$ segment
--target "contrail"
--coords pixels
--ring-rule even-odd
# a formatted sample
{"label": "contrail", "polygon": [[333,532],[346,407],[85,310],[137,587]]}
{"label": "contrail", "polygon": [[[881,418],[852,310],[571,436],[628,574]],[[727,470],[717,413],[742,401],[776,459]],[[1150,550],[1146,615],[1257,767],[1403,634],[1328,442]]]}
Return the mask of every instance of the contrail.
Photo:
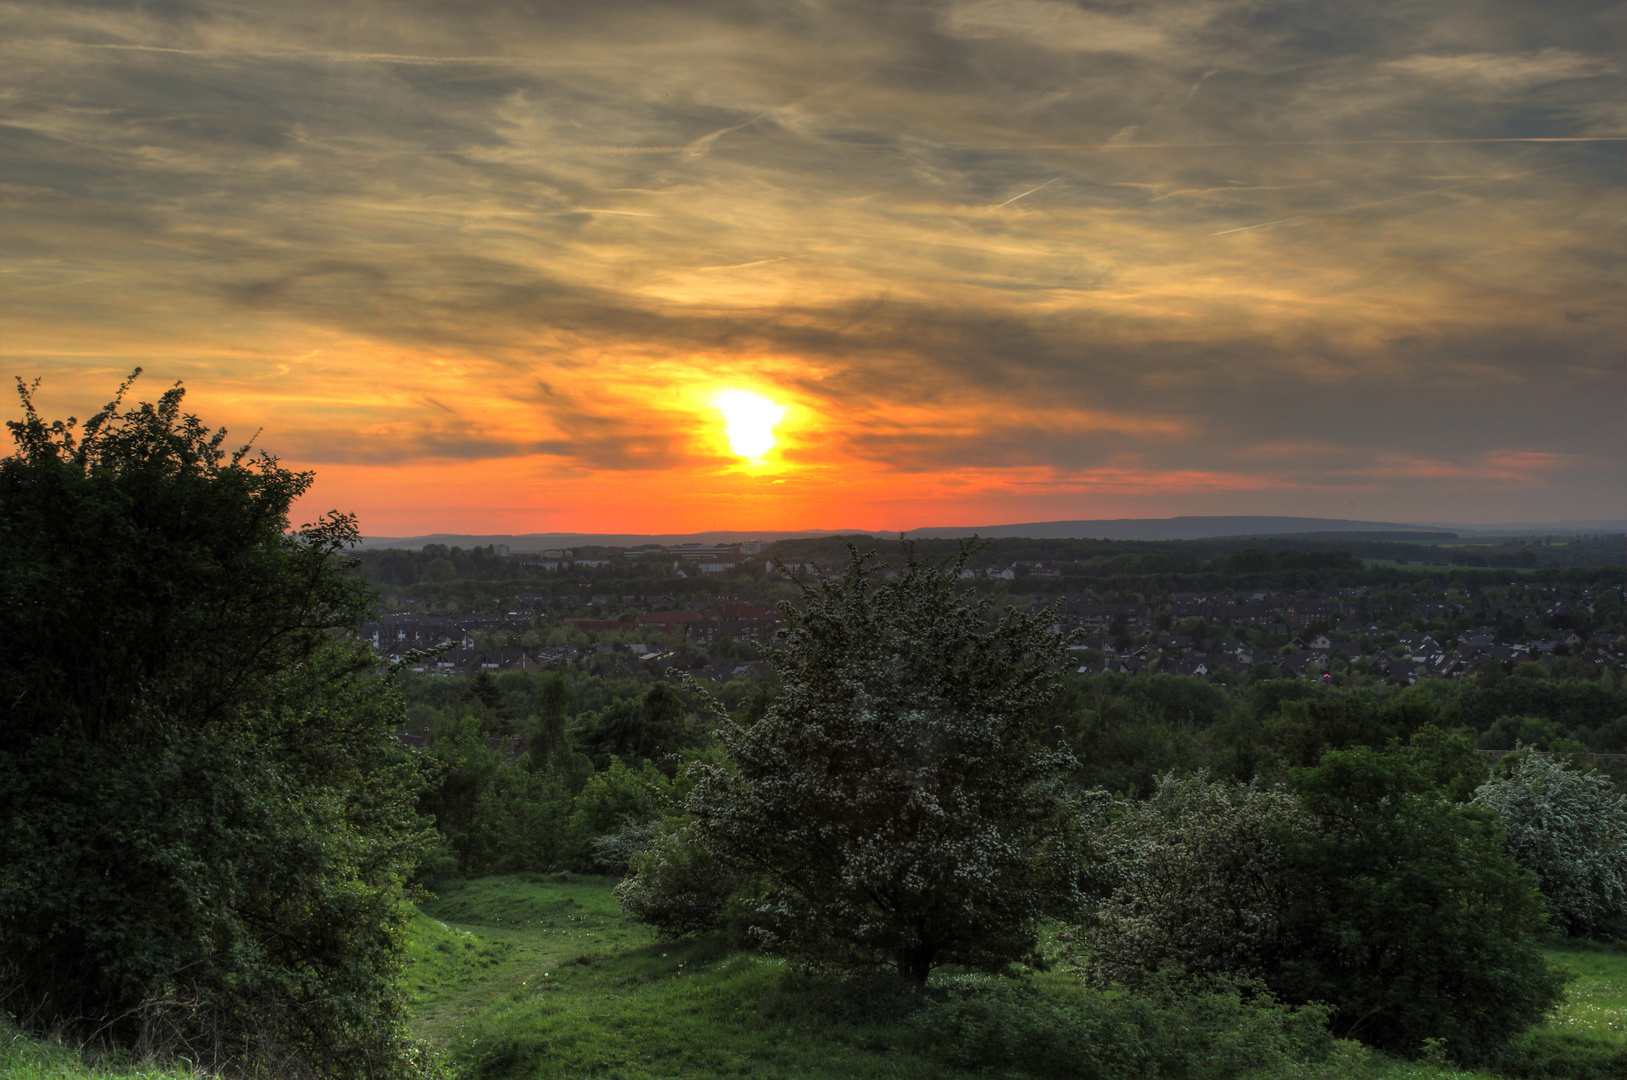
{"label": "contrail", "polygon": [[1038,191],[1063,178],[1062,176],[1058,176],[1034,188],[1017,195],[994,207],[995,208],[1001,208],[1028,195]]}

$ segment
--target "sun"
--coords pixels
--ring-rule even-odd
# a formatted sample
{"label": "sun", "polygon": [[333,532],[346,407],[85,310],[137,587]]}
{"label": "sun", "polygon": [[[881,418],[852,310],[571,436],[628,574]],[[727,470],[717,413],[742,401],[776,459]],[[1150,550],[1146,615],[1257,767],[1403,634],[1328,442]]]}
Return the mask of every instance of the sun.
{"label": "sun", "polygon": [[735,389],[720,391],[712,399],[713,406],[722,414],[725,424],[725,435],[733,453],[754,462],[759,460],[777,443],[772,430],[786,416],[787,408],[759,395]]}

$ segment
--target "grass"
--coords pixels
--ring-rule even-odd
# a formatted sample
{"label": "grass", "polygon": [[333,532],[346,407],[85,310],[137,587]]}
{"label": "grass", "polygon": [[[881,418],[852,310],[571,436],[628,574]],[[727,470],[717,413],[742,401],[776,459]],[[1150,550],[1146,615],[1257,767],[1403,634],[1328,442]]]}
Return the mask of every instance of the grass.
{"label": "grass", "polygon": [[142,1065],[125,1065],[88,1061],[76,1048],[57,1042],[25,1035],[0,1020],[0,1076],[7,1080],[198,1080],[199,1073]]}
{"label": "grass", "polygon": [[[476,1078],[681,1078],[758,1077],[850,1080],[971,1077],[925,1055],[902,1032],[885,999],[842,1003],[801,984],[779,962],[733,951],[716,938],[668,946],[622,915],[610,894],[611,879],[559,875],[493,878],[448,885],[412,925],[410,980],[418,1032],[439,1043]],[[1613,1041],[1627,1050],[1627,951],[1567,944],[1550,950],[1549,957],[1575,973],[1567,1003],[1535,1041],[1551,1050],[1567,1037],[1586,1036]],[[1297,1071],[1295,1076],[1379,1080],[1497,1080],[1491,1074],[1458,1070],[1442,1063],[1404,1062],[1343,1043],[1327,1065]],[[1055,973],[1038,981],[1043,986],[1065,977]]]}
{"label": "grass", "polygon": [[[897,999],[844,995],[794,977],[780,962],[735,951],[718,938],[665,945],[622,915],[611,894],[613,880],[572,875],[524,875],[450,883],[423,905],[408,929],[406,982],[415,1032],[439,1045],[476,1080],[574,1078],[694,1080],[744,1076],[803,1080],[1026,1079],[1026,1074],[995,1071],[972,1073],[946,1067],[906,1034]],[[1579,1040],[1593,1046],[1599,1071],[1584,1075],[1618,1079],[1627,1073],[1597,1053],[1601,1046],[1627,1054],[1627,948],[1566,943],[1548,950],[1548,956],[1573,974],[1566,1003],[1549,1024],[1526,1037],[1521,1076],[1536,1076],[1553,1059],[1575,1060]],[[0,1076],[8,1080],[197,1080],[185,1071],[87,1061],[74,1048],[26,1036],[0,1025]],[[1294,1080],[1507,1080],[1488,1073],[1460,1071],[1442,1063],[1399,1061],[1346,1043],[1323,1065],[1295,1069]],[[1035,981],[1043,989],[1061,991],[1067,976],[1054,972]]]}
{"label": "grass", "polygon": [[454,884],[425,906],[410,935],[415,961],[409,972],[418,1029],[480,1077],[643,1077],[818,1076],[922,1078],[958,1075],[931,1061],[889,1053],[890,1026],[838,1025],[786,986],[785,967],[774,961],[735,953],[716,939],[665,946],[623,916],[610,894],[610,879],[570,878],[497,878]]}
{"label": "grass", "polygon": [[1548,957],[1570,972],[1574,978],[1567,988],[1567,1002],[1549,1025],[1555,1029],[1611,1040],[1627,1049],[1627,947],[1576,943],[1548,949]]}

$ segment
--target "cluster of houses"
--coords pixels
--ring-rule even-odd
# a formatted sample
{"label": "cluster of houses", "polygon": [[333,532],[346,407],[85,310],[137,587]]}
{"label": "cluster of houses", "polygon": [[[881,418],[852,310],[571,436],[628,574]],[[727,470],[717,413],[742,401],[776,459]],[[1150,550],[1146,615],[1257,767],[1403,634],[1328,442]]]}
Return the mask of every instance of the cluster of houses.
{"label": "cluster of houses", "polygon": [[[1504,666],[1563,655],[1603,671],[1627,665],[1627,632],[1619,625],[1575,630],[1578,621],[1591,624],[1595,598],[1589,589],[1511,588],[1485,590],[1476,603],[1414,598],[1398,614],[1391,596],[1368,612],[1373,590],[1353,587],[1330,596],[1260,592],[1240,595],[1175,594],[1158,602],[1112,603],[1091,596],[1069,597],[1060,605],[1060,625],[1093,634],[1074,649],[1082,659],[1078,671],[1172,672],[1215,681],[1230,681],[1260,664],[1272,665],[1274,677],[1327,678],[1340,660],[1348,668],[1407,684],[1426,678],[1460,678],[1493,663]],[[1242,636],[1204,639],[1158,632],[1154,626],[1177,624],[1196,617],[1209,627],[1247,628],[1275,636],[1267,648]],[[1395,625],[1479,623],[1457,632],[1394,631]],[[1500,633],[1491,623],[1526,630],[1526,637]]]}
{"label": "cluster of houses", "polygon": [[[1151,598],[1083,593],[1056,598],[1059,628],[1089,635],[1076,649],[1078,672],[1172,672],[1216,682],[1231,682],[1261,664],[1272,665],[1274,677],[1321,678],[1349,669],[1403,683],[1469,675],[1491,662],[1504,666],[1561,655],[1605,670],[1627,664],[1623,628],[1597,625],[1594,610],[1620,612],[1621,590],[1514,584],[1445,599],[1350,588],[1327,594],[1272,592],[1179,593]],[[767,604],[727,598],[691,608],[674,607],[672,597],[538,594],[512,597],[509,612],[457,617],[404,613],[387,615],[360,628],[380,656],[425,671],[459,675],[611,663],[664,673],[680,645],[709,646],[724,637],[746,642],[768,642],[783,623],[778,611]],[[505,632],[515,636],[553,624],[549,609],[581,610],[588,605],[607,614],[620,609],[625,618],[564,617],[559,624],[595,636],[614,633],[618,645],[482,648],[477,642]],[[718,680],[752,672],[756,666],[721,662],[696,673]],[[1169,630],[1201,619],[1203,639]],[[689,545],[699,565],[716,550]],[[1435,632],[1414,629],[1427,623]]]}
{"label": "cluster of houses", "polygon": [[[644,641],[618,645],[481,648],[475,635],[507,632],[518,636],[536,628],[531,613],[517,610],[503,615],[442,616],[406,613],[389,614],[360,626],[359,633],[383,659],[424,673],[467,676],[512,671],[545,670],[615,658],[630,667],[665,673],[673,665],[676,648],[684,643],[704,647],[725,635],[736,640],[759,642],[770,640],[782,621],[773,606],[728,600],[698,609],[660,609],[638,613],[634,619],[563,618],[559,624],[592,635],[613,631],[624,637],[638,634]],[[749,673],[761,667],[756,662],[744,664],[711,664],[694,672],[697,677],[719,680]],[[619,598],[597,595],[590,600],[599,606],[610,606]],[[546,601],[548,597],[515,597],[517,604],[531,598]]]}

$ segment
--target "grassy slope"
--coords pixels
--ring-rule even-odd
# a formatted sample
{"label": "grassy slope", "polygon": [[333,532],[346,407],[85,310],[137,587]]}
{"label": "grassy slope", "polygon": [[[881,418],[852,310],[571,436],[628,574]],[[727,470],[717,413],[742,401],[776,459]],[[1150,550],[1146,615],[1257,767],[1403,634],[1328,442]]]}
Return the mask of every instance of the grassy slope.
{"label": "grassy slope", "polygon": [[[481,1077],[713,1078],[740,1075],[789,1078],[950,1077],[961,1075],[898,1045],[898,1032],[880,1016],[835,1023],[772,961],[732,953],[715,940],[664,946],[622,916],[610,894],[610,881],[576,876],[565,879],[495,878],[455,884],[427,905],[412,929],[413,962],[409,972],[417,1027]],[[1554,950],[1552,957],[1578,973],[1569,1003],[1554,1022],[1558,1030],[1607,1036],[1627,1043],[1627,954],[1585,948]],[[1482,1075],[1395,1061],[1349,1048],[1323,1075],[1391,1080],[1466,1080]]]}
{"label": "grassy slope", "polygon": [[[609,880],[574,876],[564,880],[527,877],[494,878],[452,885],[426,905],[409,929],[407,982],[416,1029],[485,1077],[710,1078],[740,1076],[854,1080],[969,1077],[898,1047],[897,1031],[877,1015],[836,1023],[774,962],[732,953],[714,940],[664,946],[622,916],[611,895]],[[1546,1033],[1554,1037],[1572,1033],[1604,1037],[1627,1046],[1627,952],[1583,946],[1552,950],[1549,956],[1576,973],[1568,1001]],[[72,1049],[19,1035],[0,1024],[0,1076],[8,1080],[186,1080],[184,1072],[85,1065]],[[1350,1049],[1315,1075],[1360,1080],[1486,1080],[1486,1076],[1385,1059]]]}

